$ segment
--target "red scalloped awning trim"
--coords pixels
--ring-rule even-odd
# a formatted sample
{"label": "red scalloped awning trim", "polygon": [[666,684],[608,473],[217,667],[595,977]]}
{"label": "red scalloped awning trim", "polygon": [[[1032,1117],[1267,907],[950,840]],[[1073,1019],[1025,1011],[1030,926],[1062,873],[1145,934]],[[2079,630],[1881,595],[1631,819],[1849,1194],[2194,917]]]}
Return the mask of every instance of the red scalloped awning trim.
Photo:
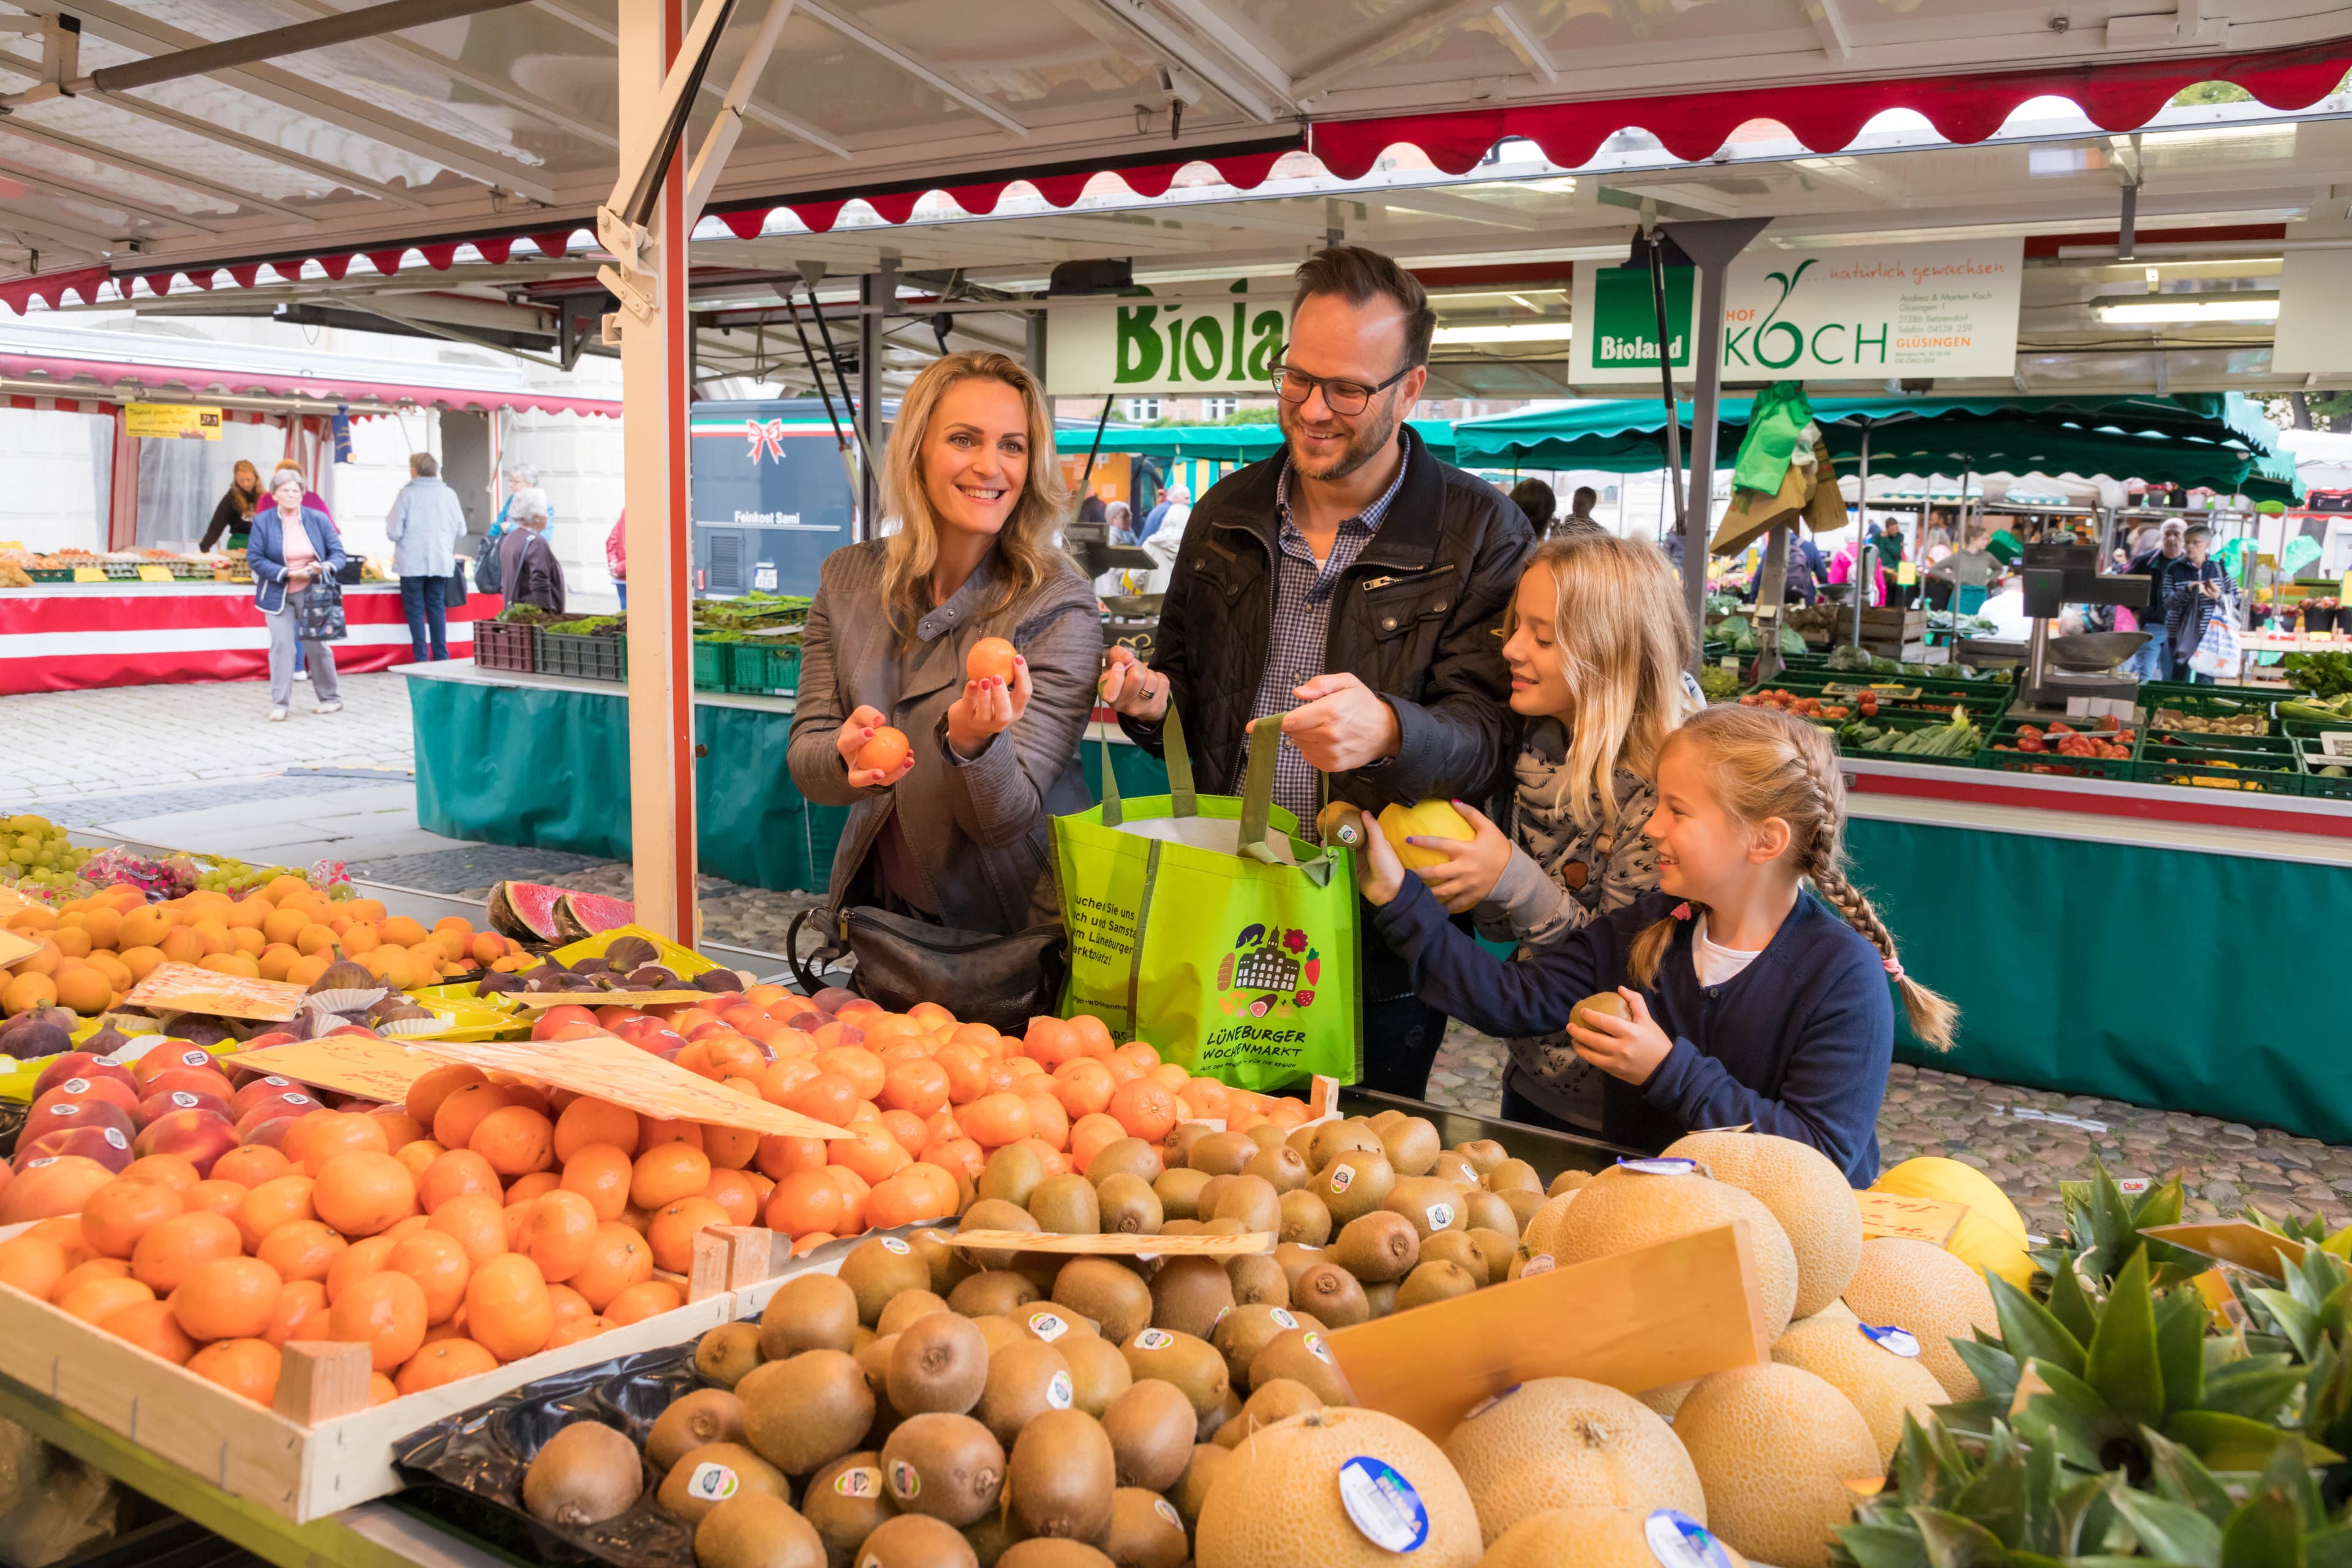
{"label": "red scalloped awning trim", "polygon": [[23,314],[29,301],[38,300],[47,308],[54,309],[62,304],[68,291],[78,297],[79,302],[86,305],[97,302],[98,289],[111,279],[111,271],[107,266],[100,265],[61,272],[42,274],[0,282],[0,302],[17,314]]}
{"label": "red scalloped awning trim", "polygon": [[[56,405],[62,408],[77,403],[83,413],[121,403],[117,386],[127,382],[149,391],[173,389],[198,401],[208,395],[299,397],[320,401],[373,401],[460,410],[511,409],[619,417],[623,405],[616,400],[565,396],[531,391],[511,392],[236,370],[76,359],[0,351],[0,374],[21,378],[37,376],[56,384]],[[234,345],[224,345],[224,355],[234,355]]]}

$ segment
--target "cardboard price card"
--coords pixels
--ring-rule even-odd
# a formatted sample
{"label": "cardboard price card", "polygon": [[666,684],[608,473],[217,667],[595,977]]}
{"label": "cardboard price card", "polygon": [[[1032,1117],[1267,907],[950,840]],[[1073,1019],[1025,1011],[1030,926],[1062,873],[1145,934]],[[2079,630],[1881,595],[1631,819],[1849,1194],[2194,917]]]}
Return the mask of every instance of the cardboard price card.
{"label": "cardboard price card", "polygon": [[418,1041],[415,1048],[439,1060],[471,1065],[491,1072],[503,1072],[608,1100],[648,1116],[744,1128],[765,1134],[832,1140],[851,1136],[844,1130],[761,1100],[747,1099],[662,1058],[606,1034],[554,1041]]}
{"label": "cardboard price card", "polygon": [[[0,928],[0,968],[15,963],[41,951],[41,942],[21,932]],[[4,908],[0,908],[0,913],[7,912]]]}
{"label": "cardboard price card", "polygon": [[243,1019],[281,1022],[296,1017],[306,994],[302,985],[215,973],[192,964],[167,963],[156,966],[126,998],[127,1005],[152,1011],[187,1011]]}
{"label": "cardboard price card", "polygon": [[1969,1211],[1965,1205],[1887,1193],[1856,1192],[1855,1196],[1865,1237],[1889,1237],[1925,1241],[1940,1248],[1946,1246]]}
{"label": "cardboard price card", "polygon": [[292,1042],[238,1054],[237,1065],[312,1086],[393,1104],[404,1100],[415,1079],[441,1062],[396,1041],[355,1036],[335,1036],[315,1040]]}
{"label": "cardboard price card", "polygon": [[1182,1257],[1228,1257],[1261,1254],[1271,1251],[1277,1238],[1274,1232],[1255,1232],[1239,1235],[1191,1234],[1170,1236],[1118,1233],[1087,1235],[1009,1231],[961,1231],[949,1237],[960,1248],[1094,1256]]}
{"label": "cardboard price card", "polygon": [[2201,1223],[2193,1222],[2146,1228],[2142,1235],[2273,1279],[2284,1279],[2287,1267],[2302,1263],[2307,1246],[2244,1220]]}

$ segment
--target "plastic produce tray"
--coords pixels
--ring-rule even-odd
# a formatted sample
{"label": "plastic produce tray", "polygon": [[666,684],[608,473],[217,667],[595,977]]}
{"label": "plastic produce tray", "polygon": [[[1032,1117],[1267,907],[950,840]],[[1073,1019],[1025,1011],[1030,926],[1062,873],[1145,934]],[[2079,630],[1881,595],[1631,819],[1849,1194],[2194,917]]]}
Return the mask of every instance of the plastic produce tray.
{"label": "plastic produce tray", "polygon": [[[1848,741],[1841,731],[1837,749],[1842,756],[1906,763],[1962,768],[1974,766],[1975,751],[1945,755],[1926,755],[1871,750]],[[1851,721],[1904,731],[1916,731],[1948,724],[1948,717],[1896,714],[1882,714],[1874,719]]]}
{"label": "plastic produce tray", "polygon": [[692,684],[697,690],[728,691],[733,644],[696,637],[691,644],[693,670]]}
{"label": "plastic produce tray", "polygon": [[[2019,731],[2029,723],[2046,731],[2048,722],[2004,717],[1988,733],[1975,758],[1975,765],[1984,769],[2020,772],[2049,776],[2105,779],[2129,783],[2134,777],[2136,755],[2115,758],[2069,757],[2049,752],[2029,752],[1998,748],[2017,746]],[[2086,725],[2075,725],[2081,731],[2109,738]],[[2137,752],[2138,735],[2135,732],[2133,752]]]}
{"label": "plastic produce tray", "polygon": [[474,661],[481,668],[530,673],[537,671],[536,628],[529,624],[485,620],[473,623]]}
{"label": "plastic produce tray", "polygon": [[[2157,710],[2163,709],[2193,717],[2233,717],[2251,713],[2263,718],[2265,726],[2256,738],[2278,735],[2275,704],[2267,694],[2258,700],[2209,695],[2210,689],[2192,694],[2167,693],[2150,698],[2144,686],[2139,702],[2148,714],[2147,722],[2151,728],[2158,727]],[[2247,738],[2231,735],[2218,735],[2212,738],[2222,741]]]}
{"label": "plastic produce tray", "polygon": [[[2321,752],[2315,740],[2299,741],[2295,742],[2304,794],[2313,797],[2352,800],[2352,758],[2332,758]],[[2348,771],[2347,776],[2325,776],[2320,770],[2329,766],[2343,766]]]}
{"label": "plastic produce tray", "polygon": [[802,648],[797,641],[786,642],[780,639],[753,639],[730,645],[731,668],[727,689],[739,694],[791,696],[797,692]]}
{"label": "plastic produce tray", "polygon": [[538,673],[617,683],[625,680],[627,666],[625,638],[617,636],[603,637],[552,633],[541,628],[538,632]]}
{"label": "plastic produce tray", "polygon": [[2240,749],[2219,746],[2170,746],[2150,736],[2143,739],[2133,774],[2137,783],[2273,794],[2306,794],[2305,776],[2287,742],[2278,741],[2266,749],[2260,741],[2242,742]]}

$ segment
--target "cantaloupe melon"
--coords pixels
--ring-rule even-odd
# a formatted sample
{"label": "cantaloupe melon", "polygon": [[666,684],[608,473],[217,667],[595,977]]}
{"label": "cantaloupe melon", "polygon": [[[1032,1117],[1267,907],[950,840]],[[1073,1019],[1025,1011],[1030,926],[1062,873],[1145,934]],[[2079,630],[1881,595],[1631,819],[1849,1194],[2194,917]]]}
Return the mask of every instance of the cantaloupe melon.
{"label": "cantaloupe melon", "polygon": [[1999,1226],[2021,1247],[2028,1246],[2028,1233],[2021,1216],[2000,1187],[1982,1172],[1952,1158],[1922,1155],[1902,1163],[1882,1173],[1870,1190],[1964,1205]]}
{"label": "cantaloupe melon", "polygon": [[1996,1331],[1998,1323],[1990,1293],[1982,1279],[1954,1255],[1927,1242],[1895,1237],[1874,1237],[1864,1243],[1862,1258],[1844,1295],[1845,1303],[1864,1322],[1906,1327],[1922,1343],[1921,1361],[1954,1402],[1978,1398],[1981,1388],[1948,1341],[1971,1339],[1976,1327]]}
{"label": "cantaloupe melon", "polygon": [[1643,1405],[1671,1424],[1682,1404],[1697,1382],[1695,1378],[1641,1392],[1637,1396]]}
{"label": "cantaloupe melon", "polygon": [[1848,1482],[1883,1475],[1874,1440],[1864,1417],[1837,1388],[1810,1372],[1776,1363],[1724,1371],[1701,1379],[1684,1403],[1674,1425],[1706,1491],[1709,1530],[1747,1556],[1787,1568],[1824,1568],[1835,1529],[1850,1521],[1858,1495]]}
{"label": "cantaloupe melon", "polygon": [[1811,1372],[1835,1386],[1862,1414],[1877,1445],[1882,1465],[1889,1464],[1900,1442],[1906,1413],[1927,1424],[1931,1406],[1946,1402],[1942,1385],[1917,1358],[1891,1350],[1864,1333],[1861,1321],[1842,1302],[1832,1302],[1817,1315],[1793,1322],[1771,1349],[1773,1361]]}
{"label": "cantaloupe melon", "polygon": [[1859,1257],[1864,1234],[1852,1187],[1840,1168],[1811,1145],[1782,1137],[1750,1132],[1712,1131],[1689,1134],[1668,1146],[1664,1154],[1698,1160],[1717,1181],[1727,1183],[1756,1196],[1781,1225],[1795,1255],[1799,1278],[1793,1318],[1809,1318],[1840,1297]]}
{"label": "cantaloupe melon", "polygon": [[[1358,1407],[1334,1406],[1286,1418],[1244,1440],[1216,1469],[1202,1506],[1193,1544],[1196,1568],[1263,1568],[1269,1564],[1301,1564],[1319,1568],[1395,1568],[1402,1547],[1383,1546],[1372,1537],[1410,1511],[1362,1495],[1369,1481],[1362,1468],[1342,1474],[1358,1458],[1390,1468],[1412,1490],[1426,1516],[1427,1538],[1402,1558],[1418,1568],[1472,1568],[1481,1555],[1483,1542],[1476,1512],[1466,1489],[1438,1446],[1398,1418]],[[1342,1494],[1357,1496],[1360,1511],[1372,1521],[1372,1533],[1358,1523]]]}
{"label": "cantaloupe melon", "polygon": [[1670,1426],[1644,1405],[1619,1390],[1580,1379],[1558,1377],[1531,1380],[1475,1408],[1447,1436],[1444,1452],[1469,1491],[1488,1545],[1526,1515],[1549,1508],[1577,1505],[1678,1509],[1704,1524],[1706,1504],[1696,1472]]}
{"label": "cantaloupe melon", "polygon": [[1580,1189],[1571,1189],[1556,1196],[1549,1198],[1530,1215],[1521,1232],[1521,1245],[1532,1257],[1550,1254],[1559,1226]]}
{"label": "cantaloupe melon", "polygon": [[1603,1173],[1580,1192],[1553,1236],[1553,1254],[1562,1267],[1746,1220],[1765,1311],[1767,1338],[1777,1337],[1792,1315],[1798,1287],[1797,1263],[1787,1236],[1762,1202],[1736,1187],[1698,1174],[1650,1174],[1618,1165]]}
{"label": "cantaloupe melon", "polygon": [[[1479,1568],[1657,1568],[1661,1560],[1644,1536],[1652,1510],[1637,1508],[1563,1507],[1533,1513],[1516,1524],[1490,1547]],[[1747,1560],[1718,1538],[1714,1542],[1731,1568],[1748,1568]]]}

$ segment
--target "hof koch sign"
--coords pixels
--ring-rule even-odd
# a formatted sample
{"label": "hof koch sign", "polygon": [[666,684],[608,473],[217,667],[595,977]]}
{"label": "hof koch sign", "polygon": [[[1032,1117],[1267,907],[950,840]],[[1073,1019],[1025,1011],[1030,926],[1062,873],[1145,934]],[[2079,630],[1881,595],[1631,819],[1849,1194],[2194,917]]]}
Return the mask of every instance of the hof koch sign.
{"label": "hof koch sign", "polygon": [[[2011,376],[2022,267],[2022,238],[2011,238],[1793,250],[1748,250],[1730,263],[1726,286],[1723,373],[1726,381],[1880,379],[1892,376]],[[1576,383],[1655,382],[1659,362],[1655,310],[1647,270],[1579,265],[1574,280],[1575,336],[1571,380]],[[1669,354],[1677,369],[1689,369],[1696,271],[1684,267],[1666,272]]]}
{"label": "hof koch sign", "polygon": [[1055,395],[1171,395],[1255,393],[1272,397],[1270,382],[1286,340],[1290,289],[1248,294],[1245,284],[1228,289],[1143,291],[1053,308],[1047,330],[1047,387]]}

